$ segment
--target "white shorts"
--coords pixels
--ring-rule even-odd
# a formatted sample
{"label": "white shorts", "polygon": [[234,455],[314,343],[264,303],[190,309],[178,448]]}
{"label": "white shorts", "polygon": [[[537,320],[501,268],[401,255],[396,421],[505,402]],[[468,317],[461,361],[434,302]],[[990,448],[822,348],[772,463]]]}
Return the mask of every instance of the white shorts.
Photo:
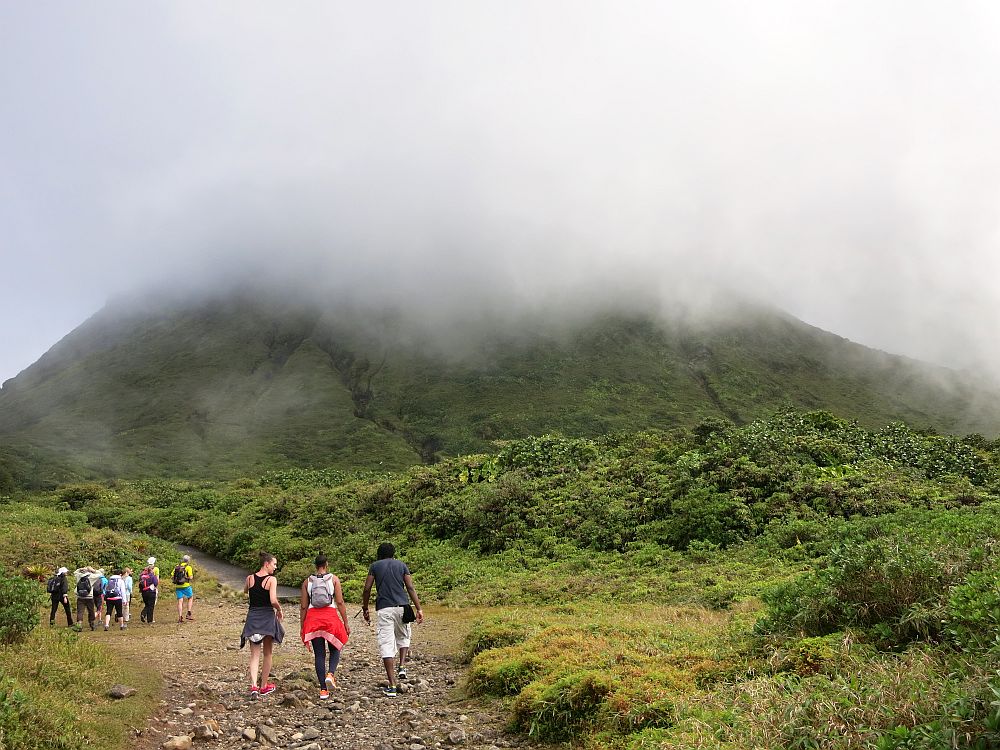
{"label": "white shorts", "polygon": [[402,605],[376,610],[376,634],[381,658],[395,658],[399,648],[409,647],[411,635],[411,625],[402,623],[403,609]]}

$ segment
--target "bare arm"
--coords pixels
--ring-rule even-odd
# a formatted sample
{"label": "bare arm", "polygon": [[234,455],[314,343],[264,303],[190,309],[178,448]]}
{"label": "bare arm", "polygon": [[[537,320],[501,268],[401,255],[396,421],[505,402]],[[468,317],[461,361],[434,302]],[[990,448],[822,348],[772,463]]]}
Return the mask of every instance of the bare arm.
{"label": "bare arm", "polygon": [[423,619],[421,606],[419,600],[412,582],[412,576],[409,574],[405,574],[403,578],[405,587],[410,598],[413,603],[416,613],[417,622],[421,623]]}
{"label": "bare arm", "polygon": [[351,630],[346,610],[346,606],[343,597],[341,584],[339,578],[334,577],[334,592],[336,605],[341,618],[344,624],[347,634],[350,635]]}
{"label": "bare arm", "polygon": [[369,606],[372,585],[374,584],[374,578],[370,573],[366,579],[364,586],[362,600],[362,610],[365,621],[370,623]]}
{"label": "bare arm", "polygon": [[308,584],[308,578],[302,581],[300,589],[300,613],[301,627],[304,628],[306,616],[309,607]]}
{"label": "bare arm", "polygon": [[278,619],[283,620],[283,614],[282,609],[277,597],[277,582],[275,576],[270,576],[267,580],[264,585],[270,594],[270,602],[272,607],[275,611]]}

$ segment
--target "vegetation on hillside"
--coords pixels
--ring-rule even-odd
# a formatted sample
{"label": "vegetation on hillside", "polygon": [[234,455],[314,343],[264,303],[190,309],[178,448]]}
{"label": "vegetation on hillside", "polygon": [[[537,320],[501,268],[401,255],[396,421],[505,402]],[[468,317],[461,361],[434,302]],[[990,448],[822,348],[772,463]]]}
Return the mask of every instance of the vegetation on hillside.
{"label": "vegetation on hillside", "polygon": [[950,433],[1000,434],[1000,402],[993,388],[959,373],[871,350],[811,327],[778,312],[737,302],[711,320],[607,312],[560,325],[541,316],[515,323],[484,319],[430,334],[385,311],[331,308],[303,300],[301,294],[254,293],[177,306],[153,305],[142,311],[112,306],[92,318],[0,390],[0,487],[51,489],[64,482],[117,477],[219,479],[292,466],[395,471],[460,455],[494,450],[493,442],[552,432],[591,439],[614,432],[691,427],[712,416],[740,425],[787,407],[831,410],[871,427],[897,420]]}
{"label": "vegetation on hillside", "polygon": [[288,468],[230,482],[129,481],[67,486],[14,506],[21,524],[33,513],[62,515],[119,533],[150,534],[195,546],[249,567],[259,548],[278,554],[283,582],[296,584],[318,551],[326,552],[354,600],[378,541],[392,539],[410,566],[423,597],[455,604],[491,605],[494,612],[472,628],[465,647],[470,664],[469,692],[507,702],[513,726],[538,738],[611,748],[990,748],[1000,743],[1000,679],[995,666],[1000,647],[1000,445],[975,435],[962,438],[926,433],[897,423],[873,430],[823,412],[785,412],[740,427],[709,419],[691,430],[611,434],[594,440],[549,435],[507,442],[493,453],[469,455],[399,473]]}

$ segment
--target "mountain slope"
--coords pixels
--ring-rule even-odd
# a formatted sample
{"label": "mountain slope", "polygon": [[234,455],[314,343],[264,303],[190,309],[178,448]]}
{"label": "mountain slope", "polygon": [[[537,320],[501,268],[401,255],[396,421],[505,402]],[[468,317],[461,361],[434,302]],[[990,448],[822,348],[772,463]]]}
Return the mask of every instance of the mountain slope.
{"label": "mountain slope", "polygon": [[400,315],[332,305],[319,306],[245,293],[189,304],[108,305],[0,390],[0,485],[5,473],[36,487],[70,476],[216,476],[289,465],[394,469],[446,455],[484,450],[494,440],[555,431],[588,437],[610,431],[691,425],[711,416],[741,423],[785,407],[824,408],[873,426],[896,420],[955,433],[980,432],[994,437],[1000,430],[997,394],[954,372],[868,349],[772,310],[740,304],[711,320],[612,313],[558,325],[538,316],[507,324],[487,320],[430,333]]}

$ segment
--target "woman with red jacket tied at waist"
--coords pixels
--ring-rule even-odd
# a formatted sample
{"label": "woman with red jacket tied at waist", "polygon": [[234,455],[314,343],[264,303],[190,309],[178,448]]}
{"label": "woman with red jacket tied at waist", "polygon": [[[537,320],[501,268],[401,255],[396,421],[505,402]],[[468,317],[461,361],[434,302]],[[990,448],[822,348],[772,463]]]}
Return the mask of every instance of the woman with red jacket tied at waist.
{"label": "woman with red jacket tied at waist", "polygon": [[[316,573],[302,582],[300,600],[301,638],[307,649],[313,652],[316,672],[320,688],[319,699],[324,700],[329,698],[329,691],[336,687],[335,675],[342,649],[350,636],[350,627],[342,594],[341,584],[338,577],[329,573],[327,557],[320,555],[315,559]],[[330,653],[327,667],[326,652],[328,645]]]}
{"label": "woman with red jacket tied at waist", "polygon": [[[274,642],[281,643],[285,632],[281,621],[283,617],[282,610],[277,598],[277,583],[274,574],[278,566],[276,557],[266,552],[260,552],[260,568],[257,573],[248,575],[245,582],[244,592],[249,595],[249,609],[241,637],[240,648],[249,640],[251,649],[249,666],[250,688],[250,701],[274,693],[275,685],[268,682],[272,663],[272,650]],[[257,673],[261,665],[261,679],[259,688]],[[264,661],[260,665],[262,653]]]}

